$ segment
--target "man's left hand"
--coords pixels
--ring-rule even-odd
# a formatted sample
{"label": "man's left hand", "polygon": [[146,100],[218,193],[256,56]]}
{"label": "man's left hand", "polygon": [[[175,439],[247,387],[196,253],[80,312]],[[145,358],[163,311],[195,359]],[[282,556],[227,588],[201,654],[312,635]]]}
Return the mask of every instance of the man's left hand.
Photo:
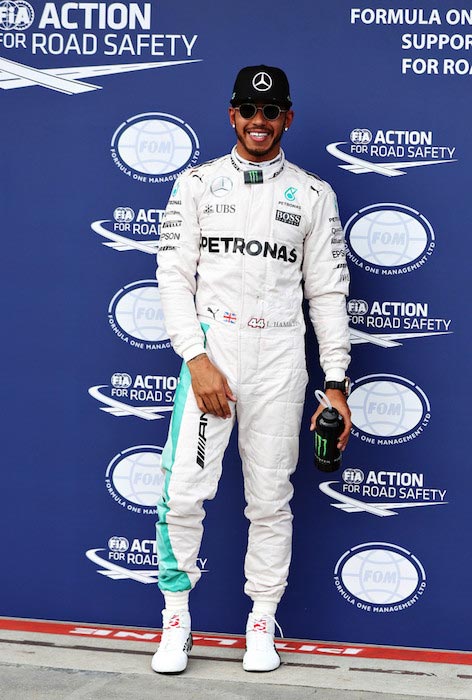
{"label": "man's left hand", "polygon": [[[344,430],[339,437],[337,445],[338,449],[344,452],[349,438],[352,425],[351,418],[351,412],[347,402],[347,400],[342,391],[335,389],[328,389],[324,392],[329,399],[333,407],[337,409],[344,421]],[[316,428],[316,420],[319,414],[323,411],[324,407],[321,403],[311,419],[310,431],[314,431]]]}

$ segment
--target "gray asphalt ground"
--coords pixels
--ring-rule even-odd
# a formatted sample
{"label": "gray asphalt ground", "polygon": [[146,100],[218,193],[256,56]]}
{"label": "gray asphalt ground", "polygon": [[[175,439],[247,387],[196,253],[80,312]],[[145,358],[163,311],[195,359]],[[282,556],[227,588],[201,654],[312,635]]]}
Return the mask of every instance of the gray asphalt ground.
{"label": "gray asphalt ground", "polygon": [[194,647],[186,673],[175,676],[156,675],[149,666],[155,646],[149,643],[86,638],[0,630],[0,700],[130,700],[196,700],[217,698],[221,700],[299,700],[312,698],[318,700],[423,700],[427,698],[472,700],[472,667],[468,666],[332,656],[324,657],[290,653],[281,654],[283,665],[272,673],[257,674],[244,672],[241,665],[243,650],[211,647]]}

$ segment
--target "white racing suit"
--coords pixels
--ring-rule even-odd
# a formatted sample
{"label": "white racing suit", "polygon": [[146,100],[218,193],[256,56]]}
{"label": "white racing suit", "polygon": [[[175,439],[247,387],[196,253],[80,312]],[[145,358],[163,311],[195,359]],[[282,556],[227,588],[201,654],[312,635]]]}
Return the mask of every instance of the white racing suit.
{"label": "white racing suit", "polygon": [[[345,299],[349,288],[344,239],[334,193],[327,183],[285,161],[283,154],[260,169],[239,158],[233,148],[233,153],[185,172],[173,188],[161,228],[157,276],[166,327],[174,349],[184,360],[162,464],[166,475],[158,510],[157,534],[159,563],[159,586],[164,592],[192,589],[201,574],[196,565],[203,529],[203,501],[215,497],[225,449],[237,418],[247,507],[244,512],[250,523],[245,569],[245,591],[250,597],[279,602],[285,588],[291,554],[292,516],[289,504],[294,490],[289,479],[297,464],[299,434],[307,380],[304,343],[305,326],[302,311],[302,279],[320,349],[320,362],[328,380],[343,380],[349,361],[349,336]],[[197,407],[186,362],[204,351],[226,377],[237,402],[230,402],[231,420],[203,413]]]}

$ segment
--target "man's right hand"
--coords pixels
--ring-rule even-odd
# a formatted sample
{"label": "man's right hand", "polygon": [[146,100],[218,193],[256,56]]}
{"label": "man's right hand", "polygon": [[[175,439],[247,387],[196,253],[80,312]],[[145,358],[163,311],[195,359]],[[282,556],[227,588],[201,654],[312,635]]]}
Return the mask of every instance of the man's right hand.
{"label": "man's right hand", "polygon": [[187,365],[191,375],[192,381],[192,386],[198,407],[202,412],[212,414],[224,418],[229,418],[232,414],[227,400],[236,401],[236,398],[231,391],[226,378],[212,363],[206,354],[202,354],[188,361]]}

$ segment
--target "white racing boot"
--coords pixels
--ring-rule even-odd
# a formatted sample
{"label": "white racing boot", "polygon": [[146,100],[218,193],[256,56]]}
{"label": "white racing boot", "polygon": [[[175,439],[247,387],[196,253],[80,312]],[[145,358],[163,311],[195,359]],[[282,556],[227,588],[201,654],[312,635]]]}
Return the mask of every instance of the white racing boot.
{"label": "white racing boot", "polygon": [[274,644],[275,620],[272,616],[267,614],[257,615],[250,613],[248,618],[246,630],[246,650],[243,660],[243,667],[244,671],[263,672],[272,671],[279,667],[281,661]]}
{"label": "white racing boot", "polygon": [[179,673],[185,670],[187,666],[188,654],[192,647],[191,622],[189,611],[169,612],[163,609],[163,628],[160,645],[153,657],[151,665],[153,670],[158,673]]}

